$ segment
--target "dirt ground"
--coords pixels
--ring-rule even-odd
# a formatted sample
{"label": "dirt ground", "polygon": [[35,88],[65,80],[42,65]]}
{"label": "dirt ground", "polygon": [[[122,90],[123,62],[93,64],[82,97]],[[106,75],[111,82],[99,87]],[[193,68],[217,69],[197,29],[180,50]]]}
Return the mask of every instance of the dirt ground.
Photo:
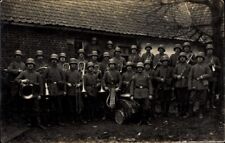
{"label": "dirt ground", "polygon": [[128,123],[124,125],[118,125],[113,121],[108,120],[104,121],[90,122],[86,124],[77,123],[72,125],[68,123],[63,126],[56,126],[50,127],[45,130],[42,130],[38,128],[32,128],[28,130],[19,136],[9,142],[12,143],[29,143],[34,142],[47,143],[58,142],[56,143],[73,142],[119,142],[152,141],[190,141],[211,140],[216,141],[220,141],[224,140],[224,124],[223,119],[219,116],[213,113],[209,113],[204,119],[200,119],[196,117],[185,119],[179,118],[172,115],[170,117],[166,118],[161,117],[151,121],[152,125],[139,125],[132,123]]}

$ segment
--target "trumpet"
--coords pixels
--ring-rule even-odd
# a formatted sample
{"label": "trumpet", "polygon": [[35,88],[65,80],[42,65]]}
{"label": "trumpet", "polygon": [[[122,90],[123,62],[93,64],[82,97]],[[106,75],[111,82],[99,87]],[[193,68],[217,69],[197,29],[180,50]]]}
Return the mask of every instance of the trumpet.
{"label": "trumpet", "polygon": [[101,88],[99,92],[100,93],[105,93],[105,89],[104,91],[103,87],[101,83]]}

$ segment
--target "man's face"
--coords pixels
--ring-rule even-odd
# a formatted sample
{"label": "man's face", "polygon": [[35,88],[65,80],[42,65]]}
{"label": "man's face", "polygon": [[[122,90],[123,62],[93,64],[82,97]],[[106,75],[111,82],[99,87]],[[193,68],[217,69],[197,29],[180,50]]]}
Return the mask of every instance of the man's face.
{"label": "man's face", "polygon": [[131,71],[132,70],[132,66],[127,66],[127,71]]}
{"label": "man's face", "polygon": [[136,54],[137,52],[137,50],[136,49],[132,49],[131,52],[132,54]]}
{"label": "man's face", "polygon": [[151,50],[151,48],[150,47],[146,47],[146,51],[149,53]]}
{"label": "man's face", "polygon": [[178,59],[183,63],[186,61],[186,58],[183,56]]}
{"label": "man's face", "polygon": [[120,56],[120,52],[116,51],[118,52],[115,52],[115,56]]}
{"label": "man's face", "polygon": [[57,60],[55,59],[51,59],[51,62],[53,65],[57,64]]}
{"label": "man's face", "polygon": [[143,68],[142,67],[138,67],[137,70],[140,74],[143,70]]}
{"label": "man's face", "polygon": [[184,52],[189,52],[190,51],[190,47],[189,46],[185,46],[184,48]]}
{"label": "man's face", "polygon": [[162,65],[165,66],[169,65],[168,64],[168,62],[169,61],[166,60],[162,61]]}
{"label": "man's face", "polygon": [[145,69],[148,70],[150,69],[150,64],[145,64]]}
{"label": "man's face", "polygon": [[92,66],[88,67],[89,72],[90,71],[93,71],[94,67]]}
{"label": "man's face", "polygon": [[97,61],[97,56],[92,56],[92,60],[94,61]]}
{"label": "man's face", "polygon": [[41,61],[41,59],[42,61],[44,57],[42,56],[37,56],[37,60]]}
{"label": "man's face", "polygon": [[163,54],[164,53],[164,49],[160,48],[159,51],[160,54]]}
{"label": "man's face", "polygon": [[110,44],[109,44],[106,46],[110,49],[112,49],[114,47]]}
{"label": "man's face", "polygon": [[32,70],[34,67],[34,65],[32,64],[27,64],[27,66],[28,70]]}
{"label": "man's face", "polygon": [[179,48],[175,48],[175,52],[178,53],[182,52],[181,51],[181,49]]}
{"label": "man's face", "polygon": [[70,64],[70,68],[73,69],[77,69],[77,64],[73,63],[74,64]]}
{"label": "man's face", "polygon": [[107,56],[103,58],[105,59],[103,60],[108,61],[109,59],[109,57]]}
{"label": "man's face", "polygon": [[66,58],[65,57],[61,57],[59,58],[60,62],[65,62],[66,60]]}
{"label": "man's face", "polygon": [[212,55],[213,54],[213,50],[211,49],[209,49],[205,52],[207,52],[207,55]]}
{"label": "man's face", "polygon": [[19,61],[23,59],[22,58],[20,55],[16,55],[15,58],[18,62]]}
{"label": "man's face", "polygon": [[116,68],[115,67],[115,64],[109,64],[109,68],[112,69]]}
{"label": "man's face", "polygon": [[203,57],[197,57],[197,61],[198,63],[202,63],[204,59]]}
{"label": "man's face", "polygon": [[82,58],[84,57],[84,54],[83,53],[79,53],[79,57]]}

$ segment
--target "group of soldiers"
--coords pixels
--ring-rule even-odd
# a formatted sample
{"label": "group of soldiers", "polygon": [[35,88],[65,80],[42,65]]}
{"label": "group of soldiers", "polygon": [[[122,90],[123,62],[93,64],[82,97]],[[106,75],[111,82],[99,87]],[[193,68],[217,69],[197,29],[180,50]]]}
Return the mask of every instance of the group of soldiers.
{"label": "group of soldiers", "polygon": [[[154,118],[156,114],[155,106],[158,102],[161,110],[160,115],[167,117],[172,100],[175,100],[177,107],[177,116],[185,118],[195,115],[195,108],[198,104],[198,118],[203,119],[208,102],[211,108],[215,108],[215,101],[218,97],[218,79],[220,68],[219,58],[213,55],[214,48],[212,44],[207,44],[204,52],[193,53],[191,44],[187,41],[182,44],[174,44],[174,51],[176,52],[169,57],[166,53],[165,45],[159,45],[158,50],[159,53],[155,55],[151,52],[152,48],[152,43],[147,43],[145,47],[146,52],[140,57],[137,45],[131,45],[131,53],[126,60],[121,54],[121,49],[117,46],[114,48],[112,41],[108,41],[107,46],[102,53],[95,47],[89,47],[89,55],[84,48],[78,50],[78,57],[72,57],[67,59],[66,53],[52,54],[51,53],[48,64],[42,50],[37,50],[35,58],[28,58],[25,64],[22,60],[23,55],[21,50],[15,50],[15,58],[12,63],[8,66],[7,72],[15,75],[13,79],[18,84],[31,84],[36,87],[31,98],[22,100],[25,107],[25,112],[28,123],[40,126],[52,123],[62,125],[67,112],[72,123],[78,120],[84,122],[92,120],[105,119],[109,113],[113,113],[120,95],[129,93],[130,100],[137,102],[140,106],[140,123],[148,123],[150,119]],[[102,60],[98,61],[100,56],[102,56]]]}

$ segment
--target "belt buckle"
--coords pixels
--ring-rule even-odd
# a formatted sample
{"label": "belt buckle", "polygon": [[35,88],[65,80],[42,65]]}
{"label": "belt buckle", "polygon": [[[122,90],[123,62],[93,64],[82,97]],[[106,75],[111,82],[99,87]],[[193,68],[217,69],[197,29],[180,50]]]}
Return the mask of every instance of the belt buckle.
{"label": "belt buckle", "polygon": [[144,88],[142,87],[144,86],[140,86],[140,89]]}

